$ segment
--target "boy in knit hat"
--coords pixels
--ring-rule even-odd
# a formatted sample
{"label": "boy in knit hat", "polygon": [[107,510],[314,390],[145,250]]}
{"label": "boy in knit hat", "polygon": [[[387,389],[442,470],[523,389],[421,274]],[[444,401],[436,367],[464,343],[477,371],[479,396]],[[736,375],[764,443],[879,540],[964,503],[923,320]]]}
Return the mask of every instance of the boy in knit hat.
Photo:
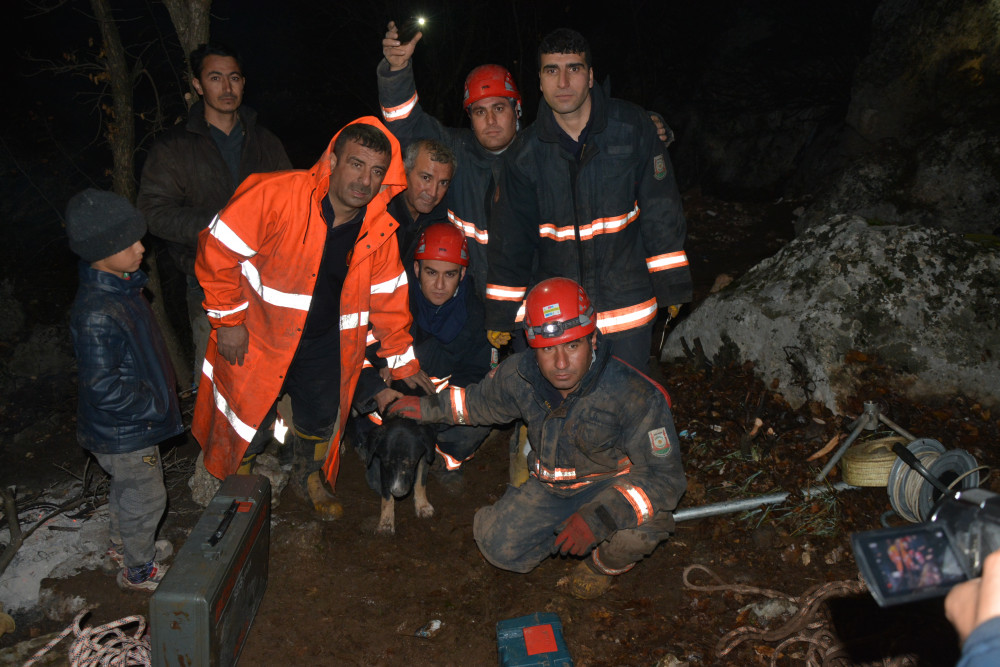
{"label": "boy in knit hat", "polygon": [[110,192],[88,189],[73,196],[66,209],[66,225],[70,248],[82,259],[79,266],[79,287],[71,312],[71,331],[78,365],[79,387],[77,430],[79,444],[94,455],[101,467],[110,475],[109,503],[111,548],[108,556],[121,567],[116,580],[123,590],[155,591],[167,568],[156,560],[158,551],[165,558],[169,542],[155,540],[156,529],[166,507],[167,497],[157,444],[183,431],[172,367],[163,340],[142,289],[148,278],[140,268],[144,249],[141,240],[147,229],[144,218],[125,198]]}

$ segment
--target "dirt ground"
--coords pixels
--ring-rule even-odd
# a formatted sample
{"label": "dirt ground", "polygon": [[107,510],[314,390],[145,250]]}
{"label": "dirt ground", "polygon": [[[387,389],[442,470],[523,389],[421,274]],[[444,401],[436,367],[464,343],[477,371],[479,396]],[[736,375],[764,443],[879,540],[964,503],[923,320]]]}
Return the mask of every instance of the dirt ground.
{"label": "dirt ground", "polygon": [[[827,665],[953,665],[959,652],[953,631],[943,618],[940,599],[882,610],[864,593],[837,594],[836,582],[856,583],[858,572],[848,543],[851,532],[875,528],[890,505],[885,488],[855,489],[811,501],[794,494],[785,504],[677,524],[676,534],[595,602],[573,599],[564,583],[577,561],[556,556],[525,575],[498,570],[482,559],[471,536],[474,511],[502,496],[507,480],[507,430],[496,430],[465,469],[463,489],[451,496],[431,477],[427,493],[436,511],[432,519],[416,519],[409,498],[397,507],[395,537],[373,535],[380,500],[365,484],[361,462],[352,451],[345,454],[336,492],[346,511],[342,520],[322,524],[288,488],[272,517],[268,588],[243,650],[241,665],[496,665],[496,622],[536,612],[558,613],[568,649],[577,666],[806,665],[809,650],[832,652]],[[850,420],[809,405],[794,411],[743,366],[716,367],[696,360],[657,367],[672,399],[690,486],[681,509],[806,487],[829,457],[806,461],[836,435],[849,432]],[[744,205],[712,202],[693,196],[685,201],[690,221],[690,251],[700,301],[720,271],[737,276],[790,238],[792,204]],[[887,391],[878,359],[855,358],[870,379],[869,390],[856,398],[853,414],[860,414],[863,401],[875,401],[889,418],[916,434],[971,453],[982,465],[997,466],[1000,419],[960,396],[939,405],[916,405]],[[72,407],[65,409],[65,388],[33,399],[63,401],[46,433],[45,446],[32,455],[7,446],[0,456],[0,470],[16,470],[23,484],[79,469],[84,458],[73,439]],[[47,587],[85,598],[93,610],[88,622],[93,625],[147,611],[148,597],[120,592],[106,573],[89,571],[67,579],[45,581]],[[183,479],[198,449],[194,442],[182,439],[166,457],[176,465],[170,475],[170,511],[161,533],[179,547],[200,514]],[[745,607],[783,594],[805,608],[807,592],[827,583],[829,596],[790,630],[779,630],[789,616],[762,623]],[[65,626],[70,620],[34,622],[0,638],[0,649]],[[441,629],[429,639],[414,634],[433,619],[441,621]],[[763,424],[753,440],[746,437],[758,417]],[[985,485],[1000,491],[995,478]]]}

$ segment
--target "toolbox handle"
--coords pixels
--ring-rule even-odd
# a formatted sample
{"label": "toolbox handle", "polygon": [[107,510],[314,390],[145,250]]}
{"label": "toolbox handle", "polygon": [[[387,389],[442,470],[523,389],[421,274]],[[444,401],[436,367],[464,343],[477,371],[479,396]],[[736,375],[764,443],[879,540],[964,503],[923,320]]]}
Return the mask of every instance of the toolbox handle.
{"label": "toolbox handle", "polygon": [[208,540],[208,544],[214,547],[220,541],[227,531],[239,507],[238,501],[234,500],[224,514],[217,528]]}

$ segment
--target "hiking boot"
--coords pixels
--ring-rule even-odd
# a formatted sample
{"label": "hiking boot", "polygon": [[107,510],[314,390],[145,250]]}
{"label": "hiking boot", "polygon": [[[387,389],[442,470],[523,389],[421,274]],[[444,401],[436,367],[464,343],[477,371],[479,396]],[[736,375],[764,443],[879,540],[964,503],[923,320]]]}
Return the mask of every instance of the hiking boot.
{"label": "hiking boot", "polygon": [[[125,567],[123,545],[112,542],[105,554],[105,559],[104,568],[109,572],[115,572]],[[155,550],[154,561],[161,561],[169,558],[174,554],[174,549],[172,543],[165,539],[160,539],[155,541]]]}
{"label": "hiking boot", "polygon": [[169,567],[152,560],[145,565],[134,568],[124,568],[119,571],[116,578],[119,588],[125,591],[151,592],[155,591]]}
{"label": "hiking boot", "polygon": [[321,520],[330,521],[343,517],[343,506],[328,492],[320,471],[316,471],[309,474],[305,483],[309,501]]}
{"label": "hiking boot", "polygon": [[581,561],[570,577],[569,587],[572,595],[577,598],[587,600],[601,597],[612,585],[613,576],[595,572],[588,564],[588,560]]}

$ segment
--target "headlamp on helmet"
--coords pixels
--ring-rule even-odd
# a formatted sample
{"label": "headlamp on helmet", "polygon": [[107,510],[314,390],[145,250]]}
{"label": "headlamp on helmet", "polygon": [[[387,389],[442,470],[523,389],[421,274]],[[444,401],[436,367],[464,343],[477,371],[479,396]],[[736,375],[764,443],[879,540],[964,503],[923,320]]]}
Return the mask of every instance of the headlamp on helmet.
{"label": "headlamp on helmet", "polygon": [[533,348],[548,347],[576,340],[592,333],[596,328],[595,312],[585,291],[574,281],[567,278],[550,278],[536,285],[528,295],[525,306],[525,316],[524,327],[528,345]]}

